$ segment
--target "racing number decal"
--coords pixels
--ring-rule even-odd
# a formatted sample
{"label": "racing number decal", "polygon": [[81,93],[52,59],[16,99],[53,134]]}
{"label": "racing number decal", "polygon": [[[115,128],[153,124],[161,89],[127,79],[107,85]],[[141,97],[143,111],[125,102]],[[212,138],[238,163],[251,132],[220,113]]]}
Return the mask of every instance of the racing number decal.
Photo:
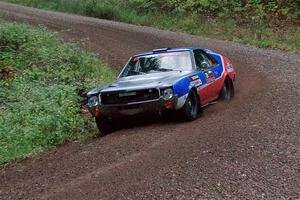
{"label": "racing number decal", "polygon": [[233,65],[232,64],[228,64],[227,69],[228,72],[233,72],[234,70]]}

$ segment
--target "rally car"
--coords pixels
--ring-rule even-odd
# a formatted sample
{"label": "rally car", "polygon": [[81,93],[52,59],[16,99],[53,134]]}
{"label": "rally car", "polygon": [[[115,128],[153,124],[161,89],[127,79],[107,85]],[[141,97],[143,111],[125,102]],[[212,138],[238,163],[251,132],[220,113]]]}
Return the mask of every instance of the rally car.
{"label": "rally car", "polygon": [[236,74],[235,69],[229,59],[224,56],[207,49],[197,48],[164,48],[138,54],[131,57],[114,82],[94,89],[87,94],[88,100],[88,107],[91,113],[95,117],[96,122],[101,134],[105,134],[113,130],[114,125],[120,117],[141,113],[154,112],[162,115],[169,112],[174,112],[185,121],[190,121],[195,120],[204,107],[219,98],[230,100],[234,95],[234,82]]}

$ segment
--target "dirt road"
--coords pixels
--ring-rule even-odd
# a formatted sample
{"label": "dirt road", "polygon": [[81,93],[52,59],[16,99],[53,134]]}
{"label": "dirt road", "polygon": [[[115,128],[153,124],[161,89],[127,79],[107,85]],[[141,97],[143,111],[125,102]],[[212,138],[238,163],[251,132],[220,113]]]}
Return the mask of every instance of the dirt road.
{"label": "dirt road", "polygon": [[212,49],[231,58],[238,70],[235,99],[228,103],[221,102],[206,108],[202,117],[191,123],[160,122],[154,119],[135,123],[132,127],[120,130],[103,138],[91,139],[83,143],[68,144],[36,157],[13,164],[0,171],[0,199],[296,199],[300,198],[300,79],[300,55],[270,50],[263,50],[230,42],[183,34],[157,30],[152,28],[136,26],[90,18],[22,7],[0,2],[0,15],[12,21],[24,21],[35,25],[44,24],[52,30],[59,31],[62,37],[69,40],[84,41],[83,47],[98,53],[107,63],[119,70],[131,54],[156,48],[165,47],[199,46]]}

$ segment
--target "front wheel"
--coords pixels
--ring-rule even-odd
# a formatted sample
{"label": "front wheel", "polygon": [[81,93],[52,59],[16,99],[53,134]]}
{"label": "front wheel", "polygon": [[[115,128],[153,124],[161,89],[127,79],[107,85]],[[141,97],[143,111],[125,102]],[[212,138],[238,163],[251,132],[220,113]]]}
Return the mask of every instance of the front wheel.
{"label": "front wheel", "polygon": [[181,107],[180,113],[181,117],[184,121],[192,121],[196,119],[198,115],[199,108],[198,97],[197,99],[197,94],[194,93],[196,92],[191,92],[188,96],[184,105],[182,109]]}
{"label": "front wheel", "polygon": [[100,136],[103,136],[114,131],[114,128],[112,119],[108,118],[109,117],[99,116],[101,117],[96,117],[96,123],[98,128],[100,132]]}

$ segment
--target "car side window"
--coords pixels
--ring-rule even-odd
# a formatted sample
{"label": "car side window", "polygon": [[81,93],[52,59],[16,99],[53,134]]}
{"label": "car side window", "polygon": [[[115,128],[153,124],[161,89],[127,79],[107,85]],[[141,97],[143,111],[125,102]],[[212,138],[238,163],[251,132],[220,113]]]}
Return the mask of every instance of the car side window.
{"label": "car side window", "polygon": [[207,69],[218,64],[218,63],[215,59],[205,52],[204,52],[200,50],[194,50],[194,55],[197,68],[197,70],[202,70]]}
{"label": "car side window", "polygon": [[206,56],[211,67],[214,66],[218,65],[218,63],[215,58],[214,58],[209,54],[205,52],[202,53]]}
{"label": "car side window", "polygon": [[197,70],[203,70],[208,68],[212,65],[209,64],[209,60],[207,56],[204,55],[202,51],[198,50],[195,50],[194,53],[195,61],[197,68]]}

